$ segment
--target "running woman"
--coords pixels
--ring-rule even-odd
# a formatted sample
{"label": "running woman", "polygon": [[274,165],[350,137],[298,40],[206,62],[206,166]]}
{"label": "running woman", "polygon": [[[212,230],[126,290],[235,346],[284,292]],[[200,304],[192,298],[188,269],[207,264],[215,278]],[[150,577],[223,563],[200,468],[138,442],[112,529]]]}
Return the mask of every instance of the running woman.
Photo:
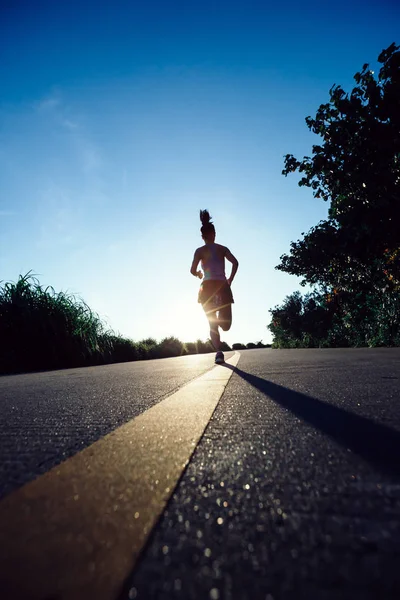
{"label": "running woman", "polygon": [[[232,310],[231,306],[234,302],[231,289],[231,285],[238,269],[238,261],[227,247],[215,243],[216,232],[208,210],[200,210],[200,218],[202,226],[200,231],[205,244],[196,250],[190,271],[193,276],[203,279],[198,296],[198,302],[201,303],[209,322],[211,340],[216,351],[215,363],[220,364],[224,362],[224,355],[221,349],[221,343],[219,331],[219,327],[224,331],[228,331],[232,323]],[[227,279],[225,273],[225,259],[232,263],[231,276]],[[197,270],[200,261],[202,270]]]}

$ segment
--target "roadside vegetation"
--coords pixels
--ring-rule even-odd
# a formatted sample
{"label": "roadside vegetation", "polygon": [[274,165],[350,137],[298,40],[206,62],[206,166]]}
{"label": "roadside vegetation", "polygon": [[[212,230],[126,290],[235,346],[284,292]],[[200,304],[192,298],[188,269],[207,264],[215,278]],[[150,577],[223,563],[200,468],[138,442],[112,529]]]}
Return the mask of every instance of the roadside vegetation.
{"label": "roadside vegetation", "polygon": [[400,346],[400,47],[393,44],[379,55],[380,70],[377,76],[367,63],[354,77],[356,85],[348,94],[337,84],[331,88],[328,102],[320,106],[315,117],[306,117],[307,126],[319,139],[312,148],[312,156],[298,160],[291,154],[286,155],[283,175],[297,172],[301,175],[299,186],[311,187],[314,197],[329,203],[328,217],[316,225],[298,241],[291,243],[289,253],[282,256],[276,269],[301,277],[303,285],[308,285],[312,291],[303,295],[298,291],[286,297],[282,304],[270,310],[272,320],[268,326],[273,335],[273,347],[282,348],[305,347]]}
{"label": "roadside vegetation", "polygon": [[[8,282],[0,285],[0,374],[94,365],[213,352],[213,348],[210,340],[184,343],[175,337],[167,337],[160,341],[150,338],[137,342],[116,334],[107,327],[101,319],[83,300],[65,292],[56,292],[51,286],[43,287],[35,276],[29,273],[24,276],[20,275],[16,283]],[[223,350],[231,350],[228,345],[224,343]],[[241,343],[233,345],[247,348]],[[254,343],[246,347],[257,347]]]}

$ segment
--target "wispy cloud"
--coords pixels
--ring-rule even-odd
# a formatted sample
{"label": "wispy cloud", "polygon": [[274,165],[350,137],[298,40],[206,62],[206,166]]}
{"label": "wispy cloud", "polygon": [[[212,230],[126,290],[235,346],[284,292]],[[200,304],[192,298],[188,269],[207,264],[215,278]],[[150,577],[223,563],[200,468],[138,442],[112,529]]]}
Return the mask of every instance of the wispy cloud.
{"label": "wispy cloud", "polygon": [[41,112],[48,112],[53,110],[61,105],[61,99],[58,93],[54,95],[51,95],[41,100],[36,106],[38,111]]}
{"label": "wispy cloud", "polygon": [[68,132],[68,144],[71,144],[81,165],[83,173],[87,176],[93,176],[97,174],[102,164],[101,154],[100,150],[93,142],[86,128],[82,124],[82,115],[76,115],[74,109],[65,99],[60,91],[58,91],[40,100],[37,106],[39,112],[58,124],[62,131]]}
{"label": "wispy cloud", "polygon": [[34,241],[36,248],[49,250],[55,254],[74,251],[82,246],[83,241],[91,232],[91,225],[86,216],[94,207],[103,209],[109,202],[105,189],[103,174],[104,160],[101,148],[96,142],[90,126],[97,123],[90,114],[84,114],[62,89],[46,96],[35,105],[36,123],[35,135],[46,140],[42,148],[41,165],[46,164],[46,155],[50,156],[50,161],[54,166],[53,170],[43,169],[37,174],[38,184],[36,189],[34,218],[35,222]]}
{"label": "wispy cloud", "polygon": [[61,122],[61,123],[66,129],[70,130],[74,130],[78,129],[79,126],[78,123],[69,119],[63,119]]}
{"label": "wispy cloud", "polygon": [[95,143],[90,130],[91,117],[77,111],[73,104],[59,90],[56,95],[46,97],[39,103],[40,109],[39,128],[44,133],[51,128],[52,136],[50,149],[63,157],[61,164],[54,172],[44,174],[38,191],[37,214],[36,247],[43,248],[57,252],[79,248],[90,229],[84,215],[94,206],[104,205],[108,200],[104,193],[103,176],[102,168],[104,164],[101,148]]}

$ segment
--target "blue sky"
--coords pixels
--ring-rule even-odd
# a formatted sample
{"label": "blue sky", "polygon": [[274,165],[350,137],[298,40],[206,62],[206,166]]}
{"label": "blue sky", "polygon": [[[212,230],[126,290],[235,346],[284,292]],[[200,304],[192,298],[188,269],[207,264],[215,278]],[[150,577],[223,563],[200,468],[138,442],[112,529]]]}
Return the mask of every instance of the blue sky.
{"label": "blue sky", "polygon": [[208,337],[207,323],[197,300],[198,281],[188,273],[195,248],[200,245],[198,210],[207,207],[213,216],[219,242],[229,247],[241,263],[232,289],[235,298],[233,327],[223,338],[230,342],[270,341],[268,309],[281,302],[286,295],[299,288],[298,280],[273,269],[291,242],[326,215],[328,206],[297,185],[296,175],[285,179],[281,174],[284,154],[309,155],[314,141],[303,120],[328,99],[328,90],[335,82],[350,90],[354,74],[366,62],[373,64],[382,49],[399,40],[400,12],[394,1],[332,2],[203,1],[23,2],[7,0],[0,7],[0,280],[16,280],[19,274],[33,269],[43,284],[81,295],[115,330],[134,339],[175,335],[186,341]]}

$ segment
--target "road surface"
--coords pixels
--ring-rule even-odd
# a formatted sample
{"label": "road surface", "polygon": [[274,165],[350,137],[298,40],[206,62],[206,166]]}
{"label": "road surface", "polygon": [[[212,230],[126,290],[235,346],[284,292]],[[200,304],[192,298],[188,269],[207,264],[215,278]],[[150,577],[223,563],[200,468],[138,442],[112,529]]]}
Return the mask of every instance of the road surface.
{"label": "road surface", "polygon": [[[96,497],[96,485],[103,484],[112,456],[124,455],[124,478],[129,470],[143,470],[134,488],[142,493],[148,477],[164,461],[173,461],[174,452],[184,452],[185,438],[195,426],[197,443],[187,442],[193,449],[175,459],[177,488],[170,484],[168,498],[161,494],[153,522],[143,538],[134,569],[127,568],[116,598],[241,599],[367,599],[400,597],[400,350],[394,349],[242,351],[238,364],[213,368],[211,355],[0,378],[0,394],[2,411],[0,481],[4,498],[0,506],[0,537],[7,548],[7,523],[13,520],[13,511],[28,512],[30,502],[38,504],[37,514],[31,507],[28,524],[41,519],[39,508],[51,498],[58,481],[64,477],[67,487],[61,487],[55,498],[67,496],[69,478],[90,479],[91,496]],[[124,555],[118,545],[119,536],[136,518],[139,523],[145,510],[135,511],[135,493],[125,502],[124,524],[113,527],[111,552],[120,558],[110,570],[117,571]],[[10,597],[22,597],[25,592],[2,575]],[[125,448],[142,434],[137,463]],[[57,589],[54,598],[79,597],[78,591]],[[150,515],[157,492],[151,483],[146,501]],[[162,450],[151,452],[152,433],[162,439]],[[216,400],[205,415],[201,412],[213,388]],[[88,528],[96,506],[86,511],[81,528]],[[88,566],[94,571],[89,582],[102,577],[94,562]],[[54,526],[50,531],[53,545],[62,537]],[[34,582],[27,597],[42,598]],[[101,468],[90,467],[98,454],[102,456]],[[172,429],[186,409],[188,420]],[[24,533],[13,535],[14,547],[18,547]],[[148,466],[147,445],[154,461]],[[86,529],[74,534],[90,538]],[[86,597],[91,597],[90,587],[84,587]],[[118,432],[125,432],[117,447]],[[49,500],[47,511],[56,510]],[[145,420],[153,414],[152,425]]]}

